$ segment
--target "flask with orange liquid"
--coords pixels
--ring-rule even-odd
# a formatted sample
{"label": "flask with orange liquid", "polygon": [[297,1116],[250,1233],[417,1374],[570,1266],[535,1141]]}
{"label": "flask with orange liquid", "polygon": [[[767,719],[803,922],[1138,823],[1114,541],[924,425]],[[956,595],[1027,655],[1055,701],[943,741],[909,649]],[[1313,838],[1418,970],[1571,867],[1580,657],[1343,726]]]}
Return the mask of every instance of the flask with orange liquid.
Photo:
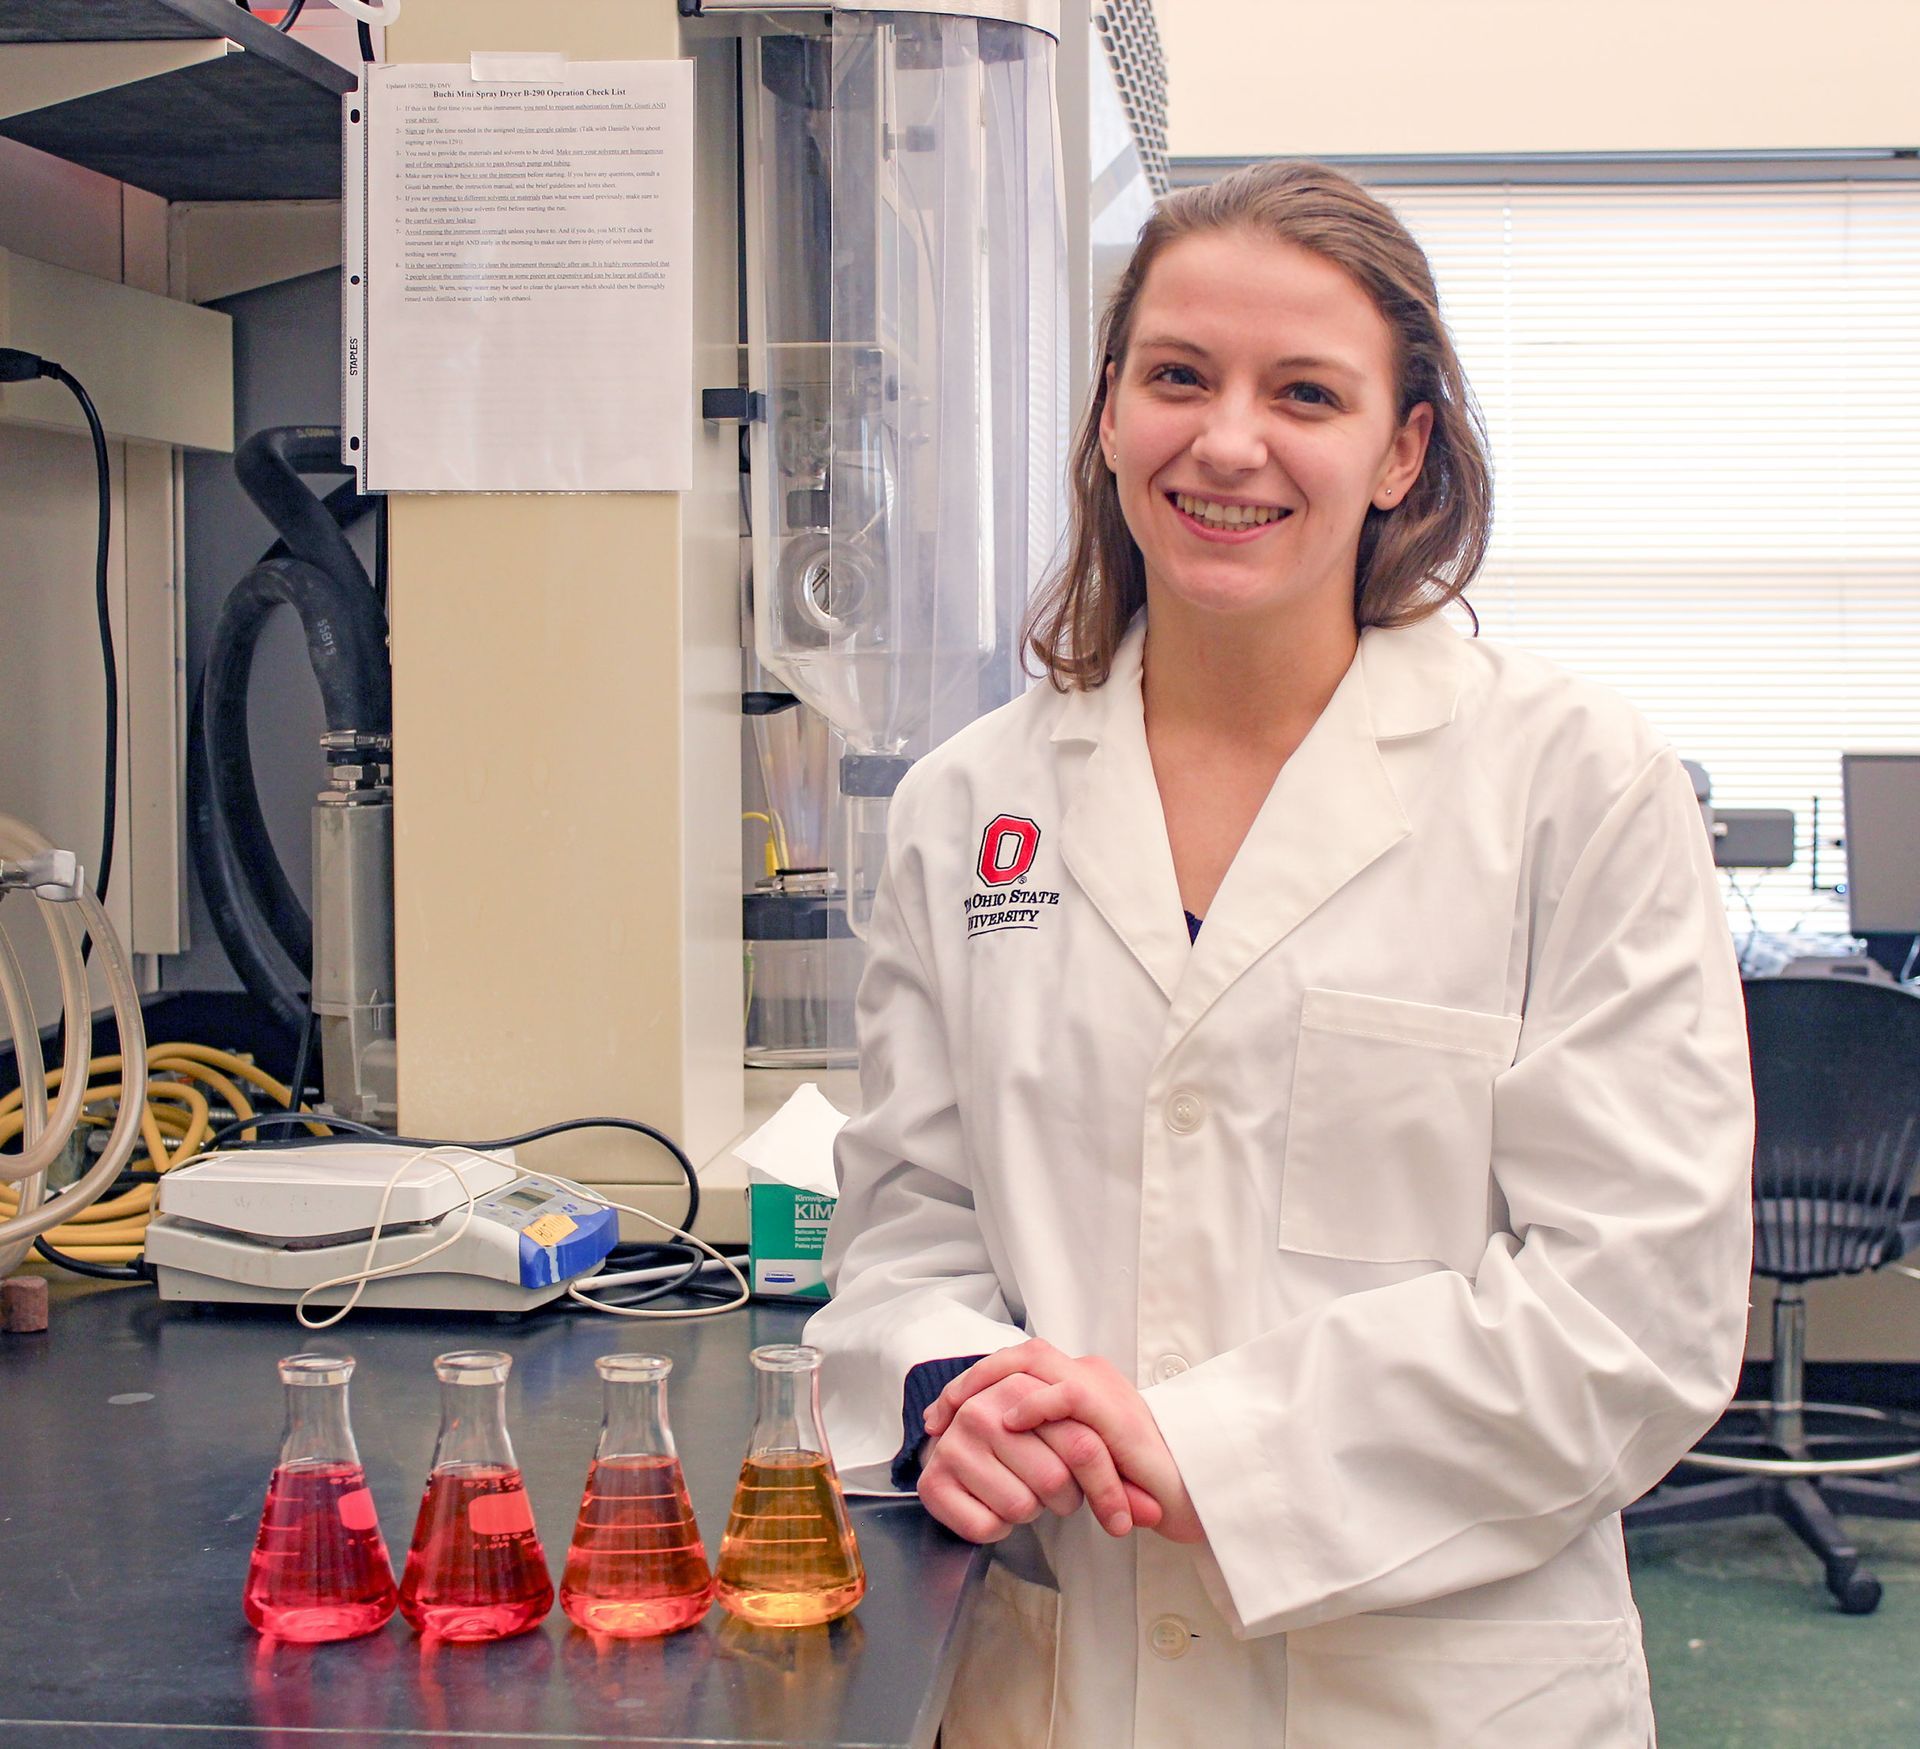
{"label": "flask with orange liquid", "polygon": [[589,1473],[561,1584],[560,1602],[568,1617],[586,1631],[624,1637],[664,1635],[689,1627],[705,1617],[712,1597],[713,1581],[668,1423],[666,1392],[672,1361],[658,1355],[625,1353],[601,1356],[595,1363],[603,1382],[605,1408],[600,1438]]}
{"label": "flask with orange liquid", "polygon": [[243,1596],[245,1619],[263,1634],[301,1644],[357,1638],[381,1628],[394,1612],[396,1597],[391,1567],[348,1419],[347,1391],[354,1364],[350,1357],[302,1352],[279,1361],[278,1370],[286,1391],[287,1417],[279,1458],[271,1476]]}
{"label": "flask with orange liquid", "polygon": [[756,1421],[722,1543],[715,1590],[719,1601],[734,1615],[757,1626],[804,1627],[832,1621],[852,1611],[864,1595],[867,1580],[836,1472],[818,1417],[819,1350],[801,1345],[757,1347],[750,1356],[756,1375]]}
{"label": "flask with orange liquid", "polygon": [[441,1425],[400,1588],[399,1610],[419,1632],[457,1643],[501,1639],[533,1628],[549,1614],[554,1595],[524,1482],[509,1439],[504,1416],[504,1389],[512,1359],[502,1352],[475,1350],[441,1354],[433,1362],[441,1388]]}

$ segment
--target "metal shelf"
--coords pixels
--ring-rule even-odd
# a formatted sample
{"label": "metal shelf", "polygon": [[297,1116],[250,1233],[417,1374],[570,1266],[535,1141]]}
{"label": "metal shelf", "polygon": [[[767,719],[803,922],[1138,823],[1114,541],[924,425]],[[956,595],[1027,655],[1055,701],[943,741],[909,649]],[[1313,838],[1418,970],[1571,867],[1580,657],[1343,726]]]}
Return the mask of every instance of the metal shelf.
{"label": "metal shelf", "polygon": [[[339,199],[341,178],[340,97],[357,84],[351,72],[226,0],[8,0],[0,19],[0,112],[0,134],[174,201]],[[48,88],[83,93],[46,103]]]}

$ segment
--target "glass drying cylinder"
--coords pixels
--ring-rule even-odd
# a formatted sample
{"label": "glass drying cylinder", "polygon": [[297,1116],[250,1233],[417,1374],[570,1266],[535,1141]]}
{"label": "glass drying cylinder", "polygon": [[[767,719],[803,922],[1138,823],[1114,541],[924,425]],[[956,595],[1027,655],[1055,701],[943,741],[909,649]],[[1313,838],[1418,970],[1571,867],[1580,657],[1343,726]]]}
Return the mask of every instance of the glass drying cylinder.
{"label": "glass drying cylinder", "polygon": [[766,418],[750,426],[755,643],[759,661],[846,739],[838,775],[845,835],[835,863],[854,933],[863,935],[883,860],[889,798],[910,763],[976,717],[1024,691],[1020,634],[1029,591],[1052,561],[1063,524],[1068,354],[1065,204],[1054,93],[1055,42],[1041,29],[984,18],[826,9],[772,22],[747,42],[744,95],[749,385],[766,396]]}
{"label": "glass drying cylinder", "polygon": [[581,1629],[622,1638],[670,1634],[698,1623],[708,1613],[714,1583],[669,1426],[666,1395],[672,1361],[659,1355],[626,1353],[602,1356],[595,1363],[604,1385],[604,1418],[567,1557],[560,1590],[561,1609]]}
{"label": "glass drying cylinder", "polygon": [[433,1363],[441,1393],[441,1421],[432,1462],[400,1588],[400,1611],[420,1633],[457,1643],[506,1638],[536,1626],[550,1611],[555,1596],[522,1476],[507,1433],[503,1394],[512,1359],[496,1351],[457,1351],[438,1356]]}
{"label": "glass drying cylinder", "polygon": [[836,1471],[820,1423],[818,1405],[819,1351],[804,1345],[758,1347],[750,1355],[756,1378],[756,1419],[723,1539],[715,1587],[717,1599],[735,1616],[761,1627],[805,1627],[830,1622],[853,1611],[865,1594],[866,1576]]}
{"label": "glass drying cylinder", "polygon": [[301,1352],[277,1363],[286,1396],[286,1423],[278,1460],[271,1475],[244,1591],[243,1608],[247,1621],[264,1635],[300,1643],[315,1643],[355,1638],[379,1630],[395,1612],[396,1593],[392,1569],[350,1427],[347,1393],[354,1362],[348,1357]]}

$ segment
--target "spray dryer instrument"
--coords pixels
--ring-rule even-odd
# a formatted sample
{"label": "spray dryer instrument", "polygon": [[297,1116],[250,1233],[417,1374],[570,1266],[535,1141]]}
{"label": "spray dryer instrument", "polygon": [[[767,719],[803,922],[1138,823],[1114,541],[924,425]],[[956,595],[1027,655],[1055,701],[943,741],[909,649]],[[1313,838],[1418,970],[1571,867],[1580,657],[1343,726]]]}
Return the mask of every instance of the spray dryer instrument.
{"label": "spray dryer instrument", "polygon": [[452,1311],[527,1311],[561,1295],[571,1283],[596,1271],[618,1240],[617,1212],[574,1184],[521,1171],[507,1152],[431,1151],[408,1156],[389,1143],[343,1143],[219,1153],[167,1174],[159,1186],[158,1213],[146,1232],[146,1253],[163,1299],[281,1304],[339,1305],[364,1275],[364,1305]]}

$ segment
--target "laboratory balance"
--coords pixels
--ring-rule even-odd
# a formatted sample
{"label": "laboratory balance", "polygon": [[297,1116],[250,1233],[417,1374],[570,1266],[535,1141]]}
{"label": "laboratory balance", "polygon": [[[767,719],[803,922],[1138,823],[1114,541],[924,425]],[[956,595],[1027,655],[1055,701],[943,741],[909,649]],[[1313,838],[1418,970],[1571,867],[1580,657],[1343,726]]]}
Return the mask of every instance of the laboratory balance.
{"label": "laboratory balance", "polygon": [[291,1305],[310,1293],[309,1305],[337,1306],[354,1291],[348,1283],[314,1292],[320,1284],[399,1264],[394,1273],[370,1277],[361,1288],[359,1304],[443,1311],[525,1312],[544,1304],[599,1268],[618,1240],[618,1212],[565,1180],[527,1173],[512,1162],[512,1153],[420,1153],[403,1163],[394,1144],[344,1143],[224,1152],[166,1174],[158,1188],[157,1213],[146,1232],[146,1254],[163,1300]]}

